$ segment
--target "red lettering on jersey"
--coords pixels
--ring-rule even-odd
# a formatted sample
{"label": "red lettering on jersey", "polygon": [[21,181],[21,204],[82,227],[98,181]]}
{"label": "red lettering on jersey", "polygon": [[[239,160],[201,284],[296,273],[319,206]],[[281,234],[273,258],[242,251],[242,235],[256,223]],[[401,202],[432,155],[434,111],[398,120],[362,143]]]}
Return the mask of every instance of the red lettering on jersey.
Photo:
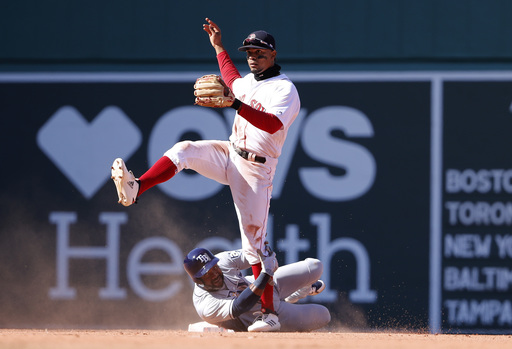
{"label": "red lettering on jersey", "polygon": [[251,99],[250,106],[253,108],[259,111],[261,111],[265,112],[265,108],[261,105],[262,104],[253,99],[252,101]]}

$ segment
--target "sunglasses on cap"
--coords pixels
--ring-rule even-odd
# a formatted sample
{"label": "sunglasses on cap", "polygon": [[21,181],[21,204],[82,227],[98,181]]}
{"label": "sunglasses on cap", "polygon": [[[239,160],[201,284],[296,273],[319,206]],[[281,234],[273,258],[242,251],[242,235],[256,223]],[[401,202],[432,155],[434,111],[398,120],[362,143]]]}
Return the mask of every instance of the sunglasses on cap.
{"label": "sunglasses on cap", "polygon": [[274,50],[274,46],[273,45],[262,40],[258,38],[253,37],[251,38],[246,38],[243,42],[243,46],[252,45],[259,46],[263,48],[269,48],[273,50]]}

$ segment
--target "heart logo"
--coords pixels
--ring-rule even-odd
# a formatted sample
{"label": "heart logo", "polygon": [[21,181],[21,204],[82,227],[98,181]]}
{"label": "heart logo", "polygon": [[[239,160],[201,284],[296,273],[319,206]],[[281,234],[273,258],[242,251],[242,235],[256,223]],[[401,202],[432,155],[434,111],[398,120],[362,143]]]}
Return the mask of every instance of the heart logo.
{"label": "heart logo", "polygon": [[142,141],[141,131],[121,109],[115,106],[109,106],[103,109],[90,124],[77,109],[71,106],[63,106],[42,126],[37,135],[37,143],[40,148],[84,196],[89,200],[110,178],[110,168],[113,160],[118,157],[128,159],[139,147]]}

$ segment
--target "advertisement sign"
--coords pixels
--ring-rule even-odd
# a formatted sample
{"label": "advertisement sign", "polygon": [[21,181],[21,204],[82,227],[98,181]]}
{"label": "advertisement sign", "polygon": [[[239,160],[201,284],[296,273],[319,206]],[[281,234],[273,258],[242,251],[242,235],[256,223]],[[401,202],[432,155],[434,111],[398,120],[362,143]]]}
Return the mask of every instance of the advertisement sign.
{"label": "advertisement sign", "polygon": [[[507,83],[492,85],[496,94],[477,95],[486,88],[461,82],[445,82],[443,75],[420,73],[365,73],[355,74],[289,73],[301,96],[301,111],[290,130],[275,175],[267,234],[281,265],[311,257],[323,260],[326,291],[310,300],[329,306],[335,326],[420,329],[434,332],[504,328],[510,324],[505,315],[492,315],[493,320],[465,321],[463,307],[475,307],[488,316],[487,308],[507,306],[509,246],[507,233],[509,170],[502,157],[506,144]],[[228,139],[235,111],[194,106],[193,83],[200,73],[63,73],[59,74],[0,74],[1,116],[4,133],[1,149],[4,174],[0,235],[2,290],[0,297],[2,327],[185,327],[198,320],[191,302],[192,285],[181,265],[186,252],[199,245],[217,251],[240,248],[240,233],[229,188],[187,170],[141,195],[137,204],[127,208],[117,204],[117,194],[109,175],[113,159],[121,156],[138,178],[179,140]],[[460,223],[474,209],[480,220],[484,209],[488,222]],[[478,284],[466,281],[478,273]],[[492,214],[503,223],[493,225]]]}
{"label": "advertisement sign", "polygon": [[510,134],[512,127],[512,81],[447,81],[444,85],[444,124],[443,197],[442,272],[443,326],[447,331],[464,332],[499,332],[510,333],[512,322],[512,267],[510,262],[512,257],[512,237],[510,228],[512,224],[512,168],[507,154],[512,145]]}

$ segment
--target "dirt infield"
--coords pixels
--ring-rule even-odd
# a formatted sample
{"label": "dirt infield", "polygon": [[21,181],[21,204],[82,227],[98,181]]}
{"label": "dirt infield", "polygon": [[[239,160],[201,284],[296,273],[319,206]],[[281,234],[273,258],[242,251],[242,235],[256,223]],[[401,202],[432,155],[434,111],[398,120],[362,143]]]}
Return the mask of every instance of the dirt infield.
{"label": "dirt infield", "polygon": [[159,348],[209,348],[242,349],[263,348],[267,349],[276,348],[282,349],[291,348],[312,348],[319,349],[323,348],[336,349],[368,348],[375,349],[425,349],[430,348],[441,349],[512,348],[512,335],[445,335],[394,333],[352,333],[330,332],[293,333],[191,333],[184,331],[162,330],[26,330],[0,329],[0,348],[49,349],[69,348],[74,349],[93,349],[97,348],[120,349],[142,348],[146,349]]}

